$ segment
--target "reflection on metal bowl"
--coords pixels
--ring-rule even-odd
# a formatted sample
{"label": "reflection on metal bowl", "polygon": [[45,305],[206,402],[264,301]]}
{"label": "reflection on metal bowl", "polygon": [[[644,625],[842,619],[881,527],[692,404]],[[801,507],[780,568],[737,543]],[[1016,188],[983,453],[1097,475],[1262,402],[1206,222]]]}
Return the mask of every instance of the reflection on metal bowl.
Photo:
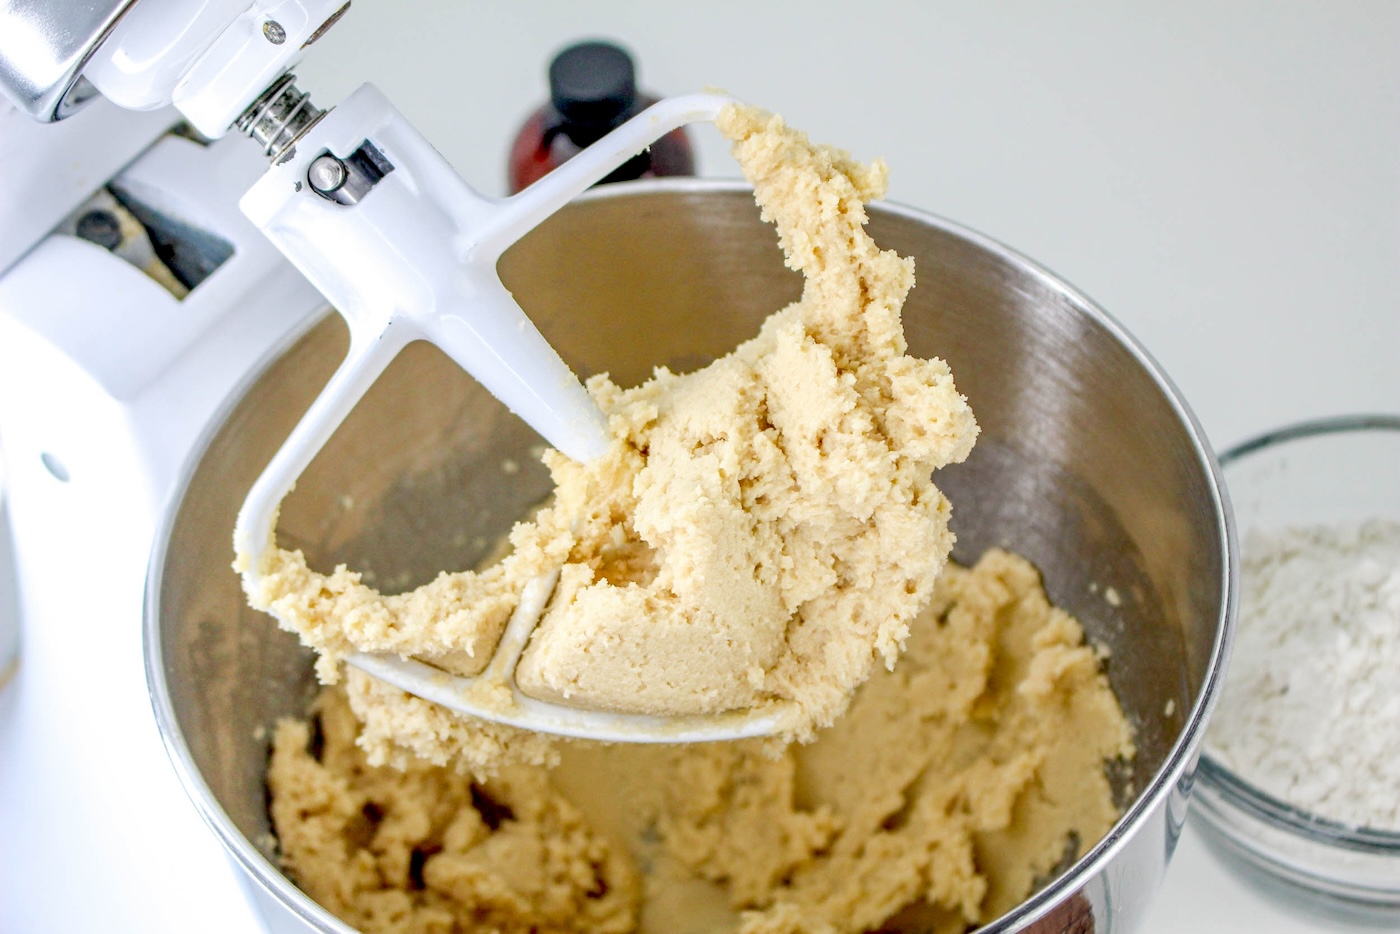
{"label": "reflection on metal bowl", "polygon": [[[954,503],[955,557],[968,562],[989,546],[1010,546],[1040,567],[1051,599],[1081,619],[1090,639],[1111,651],[1108,675],[1135,730],[1138,755],[1132,776],[1117,777],[1125,812],[1108,837],[987,930],[1124,931],[1136,926],[1162,877],[1180,830],[1202,730],[1217,691],[1234,612],[1233,534],[1213,457],[1187,408],[1152,361],[1117,324],[1071,287],[996,243],[919,212],[875,205],[869,228],[879,244],[916,258],[918,283],[903,312],[911,353],[947,359],[983,430],[970,460],[940,473],[940,486]],[[229,564],[232,521],[248,487],[344,353],[344,332],[333,315],[276,355],[231,404],[187,476],[159,538],[148,583],[147,662],[158,719],[176,768],[209,824],[229,849],[274,931],[347,931],[281,874],[274,859],[263,784],[267,726],[279,717],[302,714],[315,687],[307,655],[290,636],[247,608]],[[763,317],[796,297],[801,281],[788,271],[746,188],[691,180],[620,185],[597,191],[554,217],[503,257],[502,277],[551,342],[580,375],[606,371],[623,386],[645,379],[657,364],[681,371],[706,363],[755,333]],[[530,452],[539,440],[435,349],[415,344],[385,374],[303,477],[282,511],[280,535],[323,567],[344,561],[398,587],[424,582],[442,568],[471,566],[547,488],[549,479]],[[1097,588],[1109,584],[1122,596],[1113,606]],[[503,476],[505,460],[522,468]]]}

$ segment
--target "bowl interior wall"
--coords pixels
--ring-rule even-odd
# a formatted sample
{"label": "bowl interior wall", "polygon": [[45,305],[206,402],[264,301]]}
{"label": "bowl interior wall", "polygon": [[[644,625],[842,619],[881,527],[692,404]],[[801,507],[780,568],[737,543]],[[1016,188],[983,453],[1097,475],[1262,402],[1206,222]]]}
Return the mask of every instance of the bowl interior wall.
{"label": "bowl interior wall", "polygon": [[[1177,408],[1112,325],[1062,284],[982,241],[909,215],[876,207],[869,228],[880,244],[916,258],[918,281],[904,312],[911,353],[947,358],[983,429],[969,461],[938,475],[953,503],[958,559],[969,562],[990,545],[1010,547],[1038,564],[1053,600],[1079,617],[1094,642],[1107,646],[1109,675],[1137,732],[1136,778],[1117,777],[1125,800],[1165,761],[1203,684],[1221,613],[1222,545],[1209,475]],[[736,190],[625,192],[621,189],[562,211],[507,254],[500,268],[507,285],[568,362],[582,375],[607,372],[624,385],[644,380],[657,364],[684,371],[702,365],[755,333],[765,315],[798,297],[801,279],[783,266],[771,228],[760,222],[750,194]],[[550,485],[537,457],[539,439],[433,347],[413,344],[374,387],[283,504],[282,543],[304,549],[314,567],[348,563],[386,591],[399,591],[479,560]],[[332,314],[271,365],[236,406],[212,440],[180,502],[160,579],[160,633],[164,674],[183,738],[213,796],[242,834],[263,846],[269,838],[263,782],[268,726],[279,717],[301,714],[314,689],[306,651],[245,604],[230,566],[233,519],[249,486],[344,354],[345,329]]]}

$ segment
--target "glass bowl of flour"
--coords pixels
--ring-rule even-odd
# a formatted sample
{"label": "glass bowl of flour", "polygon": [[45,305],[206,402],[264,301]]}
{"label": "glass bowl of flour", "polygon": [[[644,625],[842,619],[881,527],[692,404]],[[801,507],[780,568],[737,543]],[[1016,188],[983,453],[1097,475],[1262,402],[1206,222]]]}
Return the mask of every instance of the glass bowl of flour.
{"label": "glass bowl of flour", "polygon": [[1241,550],[1239,624],[1225,686],[1201,756],[1198,810],[1213,841],[1271,879],[1284,881],[1326,907],[1400,913],[1400,416],[1343,416],[1293,425],[1239,445],[1220,458],[1234,511]]}

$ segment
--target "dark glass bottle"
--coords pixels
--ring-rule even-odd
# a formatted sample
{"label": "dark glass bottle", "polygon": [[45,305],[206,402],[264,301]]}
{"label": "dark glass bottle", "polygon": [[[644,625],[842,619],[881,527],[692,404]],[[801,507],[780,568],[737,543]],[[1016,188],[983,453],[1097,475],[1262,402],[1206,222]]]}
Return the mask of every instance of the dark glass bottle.
{"label": "dark glass bottle", "polygon": [[[658,99],[638,91],[633,60],[625,50],[609,42],[591,41],[567,47],[554,58],[548,69],[550,100],[534,112],[524,123],[511,145],[507,184],[512,195],[564,162]],[[693,147],[684,127],[671,132],[602,180],[608,182],[658,176],[694,175]]]}

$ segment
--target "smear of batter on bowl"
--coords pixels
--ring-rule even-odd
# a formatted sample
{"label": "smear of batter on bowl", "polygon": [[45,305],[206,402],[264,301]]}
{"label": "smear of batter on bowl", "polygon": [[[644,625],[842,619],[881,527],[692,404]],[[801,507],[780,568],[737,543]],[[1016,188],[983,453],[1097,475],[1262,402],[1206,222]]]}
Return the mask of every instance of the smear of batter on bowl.
{"label": "smear of batter on bowl", "polygon": [[[978,431],[944,361],[909,357],[899,311],[914,280],[913,261],[879,249],[865,230],[865,203],[886,190],[885,166],[859,164],[841,151],[814,145],[773,114],[732,106],[718,120],[790,265],[805,276],[801,300],[771,315],[756,336],[706,368],[682,376],[661,368],[644,385],[624,390],[602,374],[587,381],[615,439],[607,454],[585,465],[547,453],[556,488],[553,503],[511,533],[512,552],[486,570],[450,572],[409,594],[382,596],[344,566],[325,576],[310,569],[300,552],[272,550],[260,590],[248,596],[321,653],[317,671],[326,684],[338,681],[342,657],[355,650],[413,655],[462,674],[484,666],[526,581],[562,563],[560,585],[517,671],[518,684],[531,695],[616,712],[702,714],[787,702],[794,710],[782,738],[804,740],[836,718],[879,662],[892,666],[950,551],[949,504],[930,479],[936,469],[967,457]],[[352,675],[356,711],[369,722],[363,741],[380,762],[409,750],[438,762],[454,759],[482,773],[508,755],[538,762],[550,754],[537,740],[472,722]]]}
{"label": "smear of batter on bowl", "polygon": [[414,932],[643,932],[647,934],[856,934],[868,931],[958,932],[990,922],[1020,902],[1066,861],[1086,854],[1119,817],[1104,763],[1133,757],[1132,733],[1078,621],[1049,603],[1032,566],[1012,554],[993,550],[970,569],[948,567],[894,671],[878,671],[859,689],[847,713],[809,745],[790,745],[776,758],[756,742],[659,747],[570,743],[556,769],[510,766],[481,783],[450,769],[412,761],[405,770],[371,766],[358,746],[343,688],[327,688],[316,705],[323,741],[313,749],[306,721],[279,723],[269,770],[271,812],[286,873],[323,906],[367,934]]}

